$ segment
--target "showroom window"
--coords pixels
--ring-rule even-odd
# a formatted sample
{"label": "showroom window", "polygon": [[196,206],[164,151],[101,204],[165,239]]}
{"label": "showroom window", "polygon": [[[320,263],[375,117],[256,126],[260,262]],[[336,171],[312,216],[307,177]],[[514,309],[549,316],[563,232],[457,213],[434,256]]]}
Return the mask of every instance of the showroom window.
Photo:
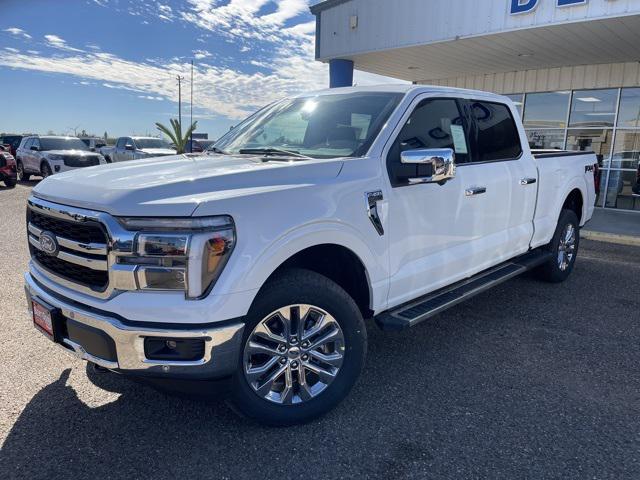
{"label": "showroom window", "polygon": [[534,93],[526,95],[523,120],[526,128],[565,128],[571,91],[562,91],[560,92]]}
{"label": "showroom window", "polygon": [[618,89],[607,89],[605,90],[589,90],[575,91],[572,100],[570,119],[570,127],[614,127],[617,102],[618,98]]}
{"label": "showroom window", "polygon": [[517,105],[522,114],[529,145],[533,149],[550,149],[582,151],[593,151],[597,156],[601,169],[600,190],[597,194],[596,206],[601,207],[640,211],[640,88],[633,88],[580,90],[506,95],[514,101],[524,106]]}
{"label": "showroom window", "polygon": [[625,88],[621,90],[620,105],[620,109],[617,126],[622,128],[627,127],[640,127],[640,88]]}

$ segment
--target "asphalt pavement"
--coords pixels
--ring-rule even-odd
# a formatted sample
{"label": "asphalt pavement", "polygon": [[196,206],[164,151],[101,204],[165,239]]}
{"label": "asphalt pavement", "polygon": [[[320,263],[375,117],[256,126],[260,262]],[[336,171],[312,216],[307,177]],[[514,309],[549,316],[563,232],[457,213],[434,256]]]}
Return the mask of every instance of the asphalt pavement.
{"label": "asphalt pavement", "polygon": [[370,324],[368,360],[362,377],[346,401],[324,418],[303,426],[276,429],[259,426],[235,415],[224,402],[209,394],[210,384],[197,384],[198,397],[179,395],[109,373],[96,373],[49,341],[32,327],[26,313],[22,281],[28,258],[23,214],[31,183],[9,191],[0,186],[0,390],[0,478],[92,478],[280,478],[330,479],[337,478],[640,479],[640,248],[584,241],[572,276],[562,285],[549,285],[526,276],[508,282],[442,314],[415,329],[397,334],[383,333]]}

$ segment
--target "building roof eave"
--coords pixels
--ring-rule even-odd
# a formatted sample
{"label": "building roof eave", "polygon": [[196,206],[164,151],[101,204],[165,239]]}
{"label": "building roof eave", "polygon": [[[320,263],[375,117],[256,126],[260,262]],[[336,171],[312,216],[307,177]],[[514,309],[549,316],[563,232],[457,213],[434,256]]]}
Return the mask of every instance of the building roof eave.
{"label": "building roof eave", "polygon": [[311,13],[317,16],[323,11],[334,7],[341,4],[348,2],[352,0],[325,0],[310,6]]}

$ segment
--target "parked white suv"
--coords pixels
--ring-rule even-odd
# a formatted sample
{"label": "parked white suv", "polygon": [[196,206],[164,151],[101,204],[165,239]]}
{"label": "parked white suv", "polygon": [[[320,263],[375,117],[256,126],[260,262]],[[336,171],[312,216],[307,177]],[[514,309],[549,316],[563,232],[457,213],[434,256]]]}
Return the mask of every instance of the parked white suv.
{"label": "parked white suv", "polygon": [[80,139],[76,137],[48,136],[28,136],[23,138],[16,152],[17,172],[18,181],[28,181],[31,175],[39,175],[45,178],[53,174],[90,166],[95,166],[106,163],[104,157],[98,153],[91,152],[88,146]]}
{"label": "parked white suv", "polygon": [[348,394],[363,367],[367,343],[366,319],[373,318],[384,331],[413,327],[459,302],[533,268],[544,281],[561,282],[570,275],[578,252],[580,227],[591,218],[594,207],[594,153],[575,152],[532,154],[515,106],[508,98],[483,92],[420,86],[392,86],[329,90],[288,98],[263,109],[222,137],[210,155],[170,157],[57,175],[37,185],[28,203],[27,217],[31,262],[24,281],[34,324],[52,340],[86,360],[119,373],[174,378],[230,378],[232,403],[245,415],[266,423],[279,425],[307,421],[334,407]]}

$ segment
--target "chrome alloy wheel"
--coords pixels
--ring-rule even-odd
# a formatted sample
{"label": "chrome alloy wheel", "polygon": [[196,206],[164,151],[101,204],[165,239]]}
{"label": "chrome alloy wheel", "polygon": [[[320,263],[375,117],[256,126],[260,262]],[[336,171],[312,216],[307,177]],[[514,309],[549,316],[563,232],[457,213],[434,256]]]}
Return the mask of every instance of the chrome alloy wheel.
{"label": "chrome alloy wheel", "polygon": [[576,231],[574,225],[568,222],[560,238],[558,249],[558,256],[557,258],[558,266],[561,271],[565,271],[571,263],[575,254],[576,244]]}
{"label": "chrome alloy wheel", "polygon": [[340,326],[333,316],[321,308],[303,304],[296,304],[284,307],[268,315],[258,323],[247,340],[244,348],[243,367],[246,380],[252,388],[259,396],[278,404],[298,404],[315,398],[330,385],[336,377],[343,363],[345,347],[344,335]]}

